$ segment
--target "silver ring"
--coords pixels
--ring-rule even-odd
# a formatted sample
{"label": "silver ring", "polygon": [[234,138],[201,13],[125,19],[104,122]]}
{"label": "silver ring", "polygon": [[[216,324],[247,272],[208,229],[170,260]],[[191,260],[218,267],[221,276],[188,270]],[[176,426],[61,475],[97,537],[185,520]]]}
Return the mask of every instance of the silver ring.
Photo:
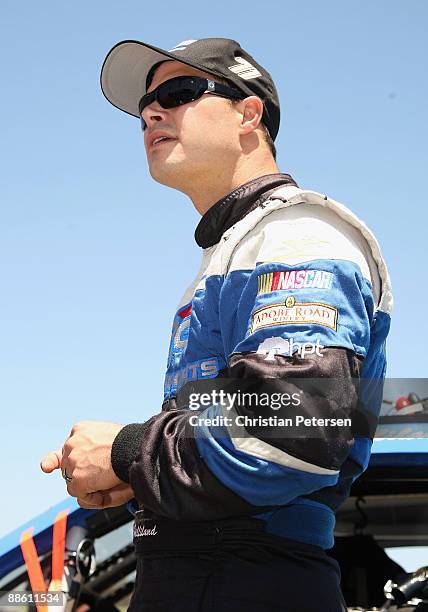
{"label": "silver ring", "polygon": [[65,468],[62,472],[62,476],[67,483],[68,481],[68,483],[72,481],[72,477],[68,476]]}

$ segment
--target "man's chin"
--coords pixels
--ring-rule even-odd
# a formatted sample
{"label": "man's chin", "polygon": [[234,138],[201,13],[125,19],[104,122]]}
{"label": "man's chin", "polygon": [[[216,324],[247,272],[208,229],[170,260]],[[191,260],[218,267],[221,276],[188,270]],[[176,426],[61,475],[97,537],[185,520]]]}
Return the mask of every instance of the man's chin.
{"label": "man's chin", "polygon": [[171,173],[164,165],[158,164],[150,164],[149,167],[149,171],[152,178],[156,181],[162,184],[167,184],[171,177]]}
{"label": "man's chin", "polygon": [[149,164],[149,172],[152,178],[157,182],[166,186],[180,190],[181,190],[183,179],[186,174],[185,170],[181,164],[169,164],[164,161],[160,163],[153,163]]}

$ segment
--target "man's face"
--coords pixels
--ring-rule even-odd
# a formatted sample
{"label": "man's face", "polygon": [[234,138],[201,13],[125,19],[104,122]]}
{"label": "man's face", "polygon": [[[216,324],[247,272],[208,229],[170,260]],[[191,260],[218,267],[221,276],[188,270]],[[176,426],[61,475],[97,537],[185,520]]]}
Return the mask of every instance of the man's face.
{"label": "man's face", "polygon": [[[224,98],[205,93],[200,99],[171,109],[163,109],[156,100],[142,111],[147,126],[144,132],[144,139],[150,174],[156,180],[161,183],[188,193],[193,182],[204,179],[208,185],[222,175],[224,166],[235,163],[240,153],[238,128],[239,124],[239,116]],[[176,61],[166,61],[157,68],[147,92],[152,91],[162,83],[177,76],[199,76],[216,80],[214,76]],[[150,137],[158,131],[175,139],[163,141],[159,144],[149,145]]]}

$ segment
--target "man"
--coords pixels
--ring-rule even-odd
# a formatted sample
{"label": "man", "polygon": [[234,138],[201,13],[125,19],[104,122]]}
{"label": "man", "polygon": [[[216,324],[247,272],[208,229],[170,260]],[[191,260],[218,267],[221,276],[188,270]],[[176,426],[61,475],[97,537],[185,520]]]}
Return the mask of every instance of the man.
{"label": "man", "polygon": [[[200,270],[178,305],[173,323],[162,410],[144,424],[76,423],[62,449],[48,454],[41,464],[46,473],[61,468],[69,492],[86,508],[115,506],[133,500],[137,574],[130,610],[160,611],[343,611],[339,566],[325,551],[333,546],[334,512],[347,497],[351,484],[367,467],[380,401],[378,385],[359,385],[357,381],[380,380],[385,376],[385,339],[389,330],[392,301],[388,273],[373,234],[349,209],[323,195],[300,189],[289,175],[278,172],[273,142],[278,134],[280,114],[277,92],[270,74],[233,40],[212,38],[184,41],[169,52],[138,41],[123,41],[109,52],[103,66],[100,83],[108,100],[123,111],[141,118],[150,173],[156,181],[186,193],[202,216],[194,236],[203,250]],[[304,421],[303,429],[295,426],[298,417]],[[346,417],[354,417],[351,430],[346,421]]]}

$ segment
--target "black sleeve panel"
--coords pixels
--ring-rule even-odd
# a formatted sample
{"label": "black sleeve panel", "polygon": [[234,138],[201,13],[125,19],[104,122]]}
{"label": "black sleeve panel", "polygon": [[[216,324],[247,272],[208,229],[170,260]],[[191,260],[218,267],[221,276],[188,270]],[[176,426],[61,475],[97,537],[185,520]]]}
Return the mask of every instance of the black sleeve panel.
{"label": "black sleeve panel", "polygon": [[[307,419],[318,418],[353,419],[358,402],[358,384],[363,359],[349,349],[329,347],[324,349],[322,356],[311,354],[302,358],[297,355],[290,357],[275,355],[273,360],[266,360],[265,355],[256,353],[235,354],[231,357],[228,375],[234,381],[241,381],[247,387],[250,380],[254,391],[282,394],[299,394],[301,404],[295,408],[283,407],[275,411],[278,417],[286,418],[297,414]],[[352,428],[320,426],[287,429],[288,437],[279,437],[277,427],[255,426],[245,428],[254,437],[260,439],[296,458],[327,469],[339,470],[347,456],[353,443],[353,433]],[[257,416],[268,417],[273,415],[271,406],[264,406],[240,405],[236,411],[253,419]]]}
{"label": "black sleeve panel", "polygon": [[159,515],[176,520],[207,520],[251,514],[264,511],[270,508],[253,506],[226,487],[211,473],[200,456],[193,435],[193,429],[189,423],[190,416],[194,411],[189,414],[189,410],[173,410],[155,416],[145,423],[143,434],[140,440],[140,452],[129,469],[130,481],[136,498],[145,508]]}
{"label": "black sleeve panel", "polygon": [[[128,425],[119,432],[112,449],[112,464],[117,475],[124,480],[129,476],[129,481],[140,504],[152,512],[176,520],[206,520],[252,514],[269,510],[267,506],[255,507],[228,488],[211,472],[200,455],[194,437],[194,429],[188,421],[195,411],[181,409],[166,411],[154,416],[145,423]],[[282,391],[298,391],[304,388],[302,407],[305,415],[341,416],[350,413],[356,402],[355,380],[359,377],[362,360],[351,351],[341,348],[332,348],[323,350],[323,356],[308,355],[304,358],[275,355],[275,360],[266,361],[263,356],[255,353],[232,355],[229,370],[221,372],[228,380],[224,381],[227,387],[231,380],[258,380],[254,390],[261,389],[268,379],[271,392],[277,383]],[[254,427],[248,433],[299,459],[330,469],[339,469],[352,445],[352,437],[346,437],[339,428],[338,438],[326,440],[325,428],[319,427],[319,435],[311,439],[281,438]],[[257,407],[257,415],[272,414],[271,408]],[[237,412],[254,416],[254,408],[247,409],[241,406]],[[321,392],[315,381],[322,378],[326,379]]]}

